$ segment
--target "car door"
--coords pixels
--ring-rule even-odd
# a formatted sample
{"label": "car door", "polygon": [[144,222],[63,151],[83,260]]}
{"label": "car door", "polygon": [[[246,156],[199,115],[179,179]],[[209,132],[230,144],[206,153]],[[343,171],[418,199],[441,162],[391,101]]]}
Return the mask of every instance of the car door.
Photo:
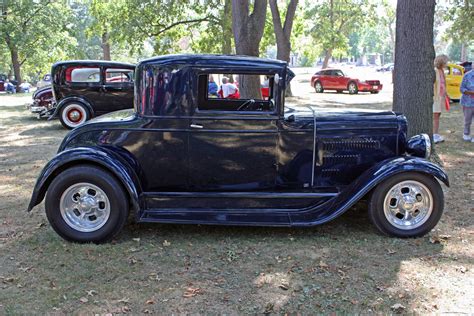
{"label": "car door", "polygon": [[347,89],[348,79],[348,77],[344,76],[343,72],[340,70],[332,70],[333,86],[334,89],[340,90]]}
{"label": "car door", "polygon": [[[208,94],[208,83],[211,76],[219,85],[219,89],[223,90],[223,83],[229,75],[225,75],[221,74],[200,74],[198,82],[198,104],[190,120],[189,133],[189,184],[191,190],[200,191],[247,191],[274,188],[276,178],[276,145],[278,132],[277,127],[278,113],[273,101],[273,77],[270,78],[270,87],[269,100],[265,100],[261,97],[253,99],[234,98],[229,94],[227,98]],[[236,87],[240,96],[246,92],[240,90],[244,85],[244,81],[259,85],[255,91],[259,91],[264,74],[239,74],[230,76],[233,80],[231,88]]]}
{"label": "car door", "polygon": [[133,100],[134,86],[133,79],[134,69],[125,68],[123,67],[116,66],[112,67],[105,67],[103,73],[104,81],[102,87],[101,101],[102,105],[100,111],[104,113],[133,107]]}

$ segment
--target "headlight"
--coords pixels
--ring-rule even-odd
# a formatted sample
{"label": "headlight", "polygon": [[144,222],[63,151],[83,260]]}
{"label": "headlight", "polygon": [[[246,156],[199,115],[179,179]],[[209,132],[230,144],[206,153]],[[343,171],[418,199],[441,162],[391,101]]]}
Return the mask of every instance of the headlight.
{"label": "headlight", "polygon": [[407,153],[413,156],[421,157],[427,159],[430,157],[431,151],[431,142],[429,136],[426,134],[419,134],[421,135],[416,135],[410,138],[407,142]]}

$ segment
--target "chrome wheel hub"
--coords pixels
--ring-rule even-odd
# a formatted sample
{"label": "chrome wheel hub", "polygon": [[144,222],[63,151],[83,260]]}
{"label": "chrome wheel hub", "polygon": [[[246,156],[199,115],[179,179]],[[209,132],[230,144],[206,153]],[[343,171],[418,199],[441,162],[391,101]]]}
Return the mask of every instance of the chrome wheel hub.
{"label": "chrome wheel hub", "polygon": [[391,225],[399,229],[408,230],[414,229],[424,224],[429,218],[433,210],[433,198],[429,189],[423,184],[417,181],[411,180],[407,180],[399,183],[390,188],[385,197],[383,206],[384,210],[384,215]]}
{"label": "chrome wheel hub", "polygon": [[62,195],[60,201],[60,210],[63,220],[72,228],[81,232],[92,232],[97,230],[104,226],[110,215],[110,202],[104,191],[94,184],[84,182],[75,184],[66,189]]}

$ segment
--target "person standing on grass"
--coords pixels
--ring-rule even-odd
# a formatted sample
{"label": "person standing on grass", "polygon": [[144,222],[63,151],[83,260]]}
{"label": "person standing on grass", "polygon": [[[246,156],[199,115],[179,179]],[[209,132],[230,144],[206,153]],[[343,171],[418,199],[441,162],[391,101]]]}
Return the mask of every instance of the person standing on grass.
{"label": "person standing on grass", "polygon": [[461,85],[460,90],[462,94],[461,100],[460,102],[463,107],[464,119],[464,123],[463,140],[468,141],[474,142],[474,137],[471,137],[471,127],[474,116],[474,70],[471,70],[465,74],[462,81]]}
{"label": "person standing on grass", "polygon": [[434,143],[439,143],[444,141],[444,139],[439,133],[439,122],[441,113],[448,110],[446,103],[447,98],[446,91],[446,80],[444,70],[448,62],[448,57],[445,55],[440,55],[435,58],[434,63],[436,76],[435,77],[433,103],[433,137]]}

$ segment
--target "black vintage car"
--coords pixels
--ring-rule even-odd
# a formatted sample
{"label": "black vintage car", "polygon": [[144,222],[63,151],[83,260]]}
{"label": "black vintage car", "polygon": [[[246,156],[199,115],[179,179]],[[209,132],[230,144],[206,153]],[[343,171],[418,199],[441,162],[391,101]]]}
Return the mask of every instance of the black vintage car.
{"label": "black vintage car", "polygon": [[[28,209],[30,210],[45,198],[46,214],[53,228],[65,239],[80,242],[101,242],[112,239],[123,227],[131,210],[139,222],[285,226],[309,226],[321,224],[336,218],[360,200],[367,200],[370,219],[383,234],[401,237],[415,237],[424,235],[436,225],[443,212],[443,192],[438,180],[449,186],[448,177],[440,167],[426,160],[430,156],[431,144],[428,135],[417,135],[407,140],[407,122],[404,116],[388,111],[329,110],[311,106],[285,106],[285,90],[293,75],[285,62],[241,56],[187,55],[154,57],[138,64],[135,76],[135,110],[115,112],[93,120],[73,130],[65,137],[56,155],[45,167],[39,176]],[[268,97],[261,96],[261,86],[269,87]]]}
{"label": "black vintage car", "polygon": [[40,114],[40,116],[49,116],[50,119],[59,118],[63,126],[69,129],[79,126],[91,118],[114,111],[133,107],[133,92],[134,86],[133,81],[135,65],[126,63],[113,62],[107,61],[67,61],[54,64],[52,68],[52,81],[53,93],[56,101],[54,108]]}

